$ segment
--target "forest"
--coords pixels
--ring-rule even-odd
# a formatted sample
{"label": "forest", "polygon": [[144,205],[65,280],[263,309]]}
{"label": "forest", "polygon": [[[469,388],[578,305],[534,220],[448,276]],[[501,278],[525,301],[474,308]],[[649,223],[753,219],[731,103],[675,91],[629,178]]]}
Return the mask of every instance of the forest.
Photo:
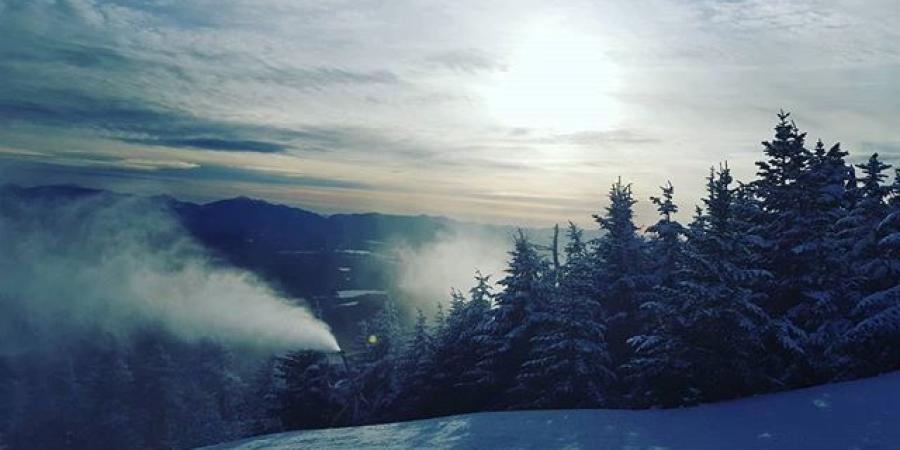
{"label": "forest", "polygon": [[634,222],[635,197],[629,184],[619,179],[609,189],[606,207],[594,215],[599,238],[589,239],[572,223],[557,232],[551,246],[535,245],[523,231],[515,235],[505,273],[492,276],[476,272],[471,290],[451,290],[449,305],[430,318],[420,310],[412,326],[405,326],[399,306],[389,301],[380,313],[363,324],[357,352],[345,355],[306,351],[250,358],[216,342],[185,342],[151,327],[126,342],[100,333],[75,336],[51,348],[0,355],[0,448],[183,449],[262,433],[396,421],[479,411],[578,408],[673,408],[870,376],[900,368],[900,173],[874,155],[854,166],[839,144],[812,143],[782,111],[752,180],[735,180],[726,162],[710,168],[703,199],[686,224],[678,222],[674,186],[667,182],[650,200],[660,214],[656,222],[642,231]]}

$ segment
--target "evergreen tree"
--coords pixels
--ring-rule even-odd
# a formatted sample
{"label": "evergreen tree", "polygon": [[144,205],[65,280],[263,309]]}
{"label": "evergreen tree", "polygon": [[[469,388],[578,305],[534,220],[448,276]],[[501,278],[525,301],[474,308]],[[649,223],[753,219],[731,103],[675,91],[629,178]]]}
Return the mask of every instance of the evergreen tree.
{"label": "evergreen tree", "polygon": [[434,394],[435,348],[434,336],[429,328],[426,316],[419,308],[411,338],[408,342],[402,359],[398,365],[401,377],[400,384],[400,399],[402,403],[400,417],[406,419],[420,417],[427,414],[427,404]]}
{"label": "evergreen tree", "polygon": [[656,206],[661,218],[658,222],[647,228],[647,232],[653,235],[650,245],[651,270],[655,278],[654,283],[666,285],[678,269],[678,264],[681,256],[683,241],[686,234],[686,229],[672,217],[679,210],[673,201],[674,189],[670,181],[665,186],[661,187],[662,197],[650,197],[651,202]]}
{"label": "evergreen tree", "polygon": [[160,336],[148,333],[140,337],[136,343],[129,364],[133,370],[136,395],[133,406],[142,420],[137,424],[139,435],[146,447],[153,448],[175,448],[183,446],[180,440],[183,432],[180,419],[184,417],[187,406],[183,402],[184,396],[182,395],[184,387],[179,381],[178,369],[167,341]]}
{"label": "evergreen tree", "polygon": [[477,366],[483,349],[482,345],[491,315],[491,308],[494,296],[489,277],[476,270],[475,277],[476,284],[470,289],[468,302],[459,291],[454,290],[452,294],[451,307],[447,322],[446,332],[440,336],[435,352],[436,370],[436,382],[444,386],[443,395],[436,395],[437,403],[436,410],[446,414],[466,412],[477,410],[485,406],[484,386],[478,382],[485,374]]}
{"label": "evergreen tree", "polygon": [[884,345],[885,342],[896,342],[900,335],[900,262],[900,213],[891,210],[886,200],[892,189],[884,184],[886,176],[883,172],[891,167],[879,161],[878,155],[874,153],[866,163],[858,166],[865,173],[861,183],[861,196],[855,208],[840,222],[846,253],[853,263],[852,268],[857,280],[856,286],[861,298],[854,311],[856,320],[855,326],[848,332],[844,350],[849,360],[844,374],[850,376],[866,375],[892,369],[900,368],[900,351],[894,345]]}
{"label": "evergreen tree", "polygon": [[399,309],[394,301],[388,299],[376,316],[363,328],[367,331],[361,337],[366,349],[365,353],[367,362],[376,362],[388,358],[395,358],[402,349],[402,334]]}
{"label": "evergreen tree", "polygon": [[550,269],[549,265],[521,230],[516,237],[507,270],[507,276],[499,282],[505,289],[495,297],[496,306],[491,312],[490,319],[482,328],[482,334],[475,339],[481,346],[481,356],[470,376],[480,385],[488,407],[507,407],[516,402],[514,389],[516,375],[530,353],[531,339],[535,334],[542,315],[549,306],[552,296],[552,285],[547,278]]}
{"label": "evergreen tree", "polygon": [[759,367],[767,352],[766,336],[774,327],[771,319],[757,304],[761,299],[752,287],[770,275],[766,272],[746,265],[752,259],[735,235],[735,196],[729,169],[724,167],[709,176],[705,201],[707,212],[701,220],[696,220],[691,239],[679,252],[678,265],[670,285],[659,284],[641,307],[649,324],[648,332],[629,339],[635,355],[624,366],[630,385],[629,400],[638,406],[672,406],[733,397],[769,389],[771,385],[764,367]]}
{"label": "evergreen tree", "polygon": [[245,400],[242,406],[244,414],[248,419],[245,429],[248,435],[259,435],[284,431],[280,415],[282,411],[280,396],[284,389],[279,371],[280,358],[273,357],[267,359],[256,368],[247,385],[247,389],[244,393]]}
{"label": "evergreen tree", "polygon": [[132,407],[135,398],[133,374],[123,354],[111,337],[106,337],[101,348],[89,352],[83,360],[85,366],[81,381],[85,396],[82,406],[90,420],[82,431],[85,442],[92,442],[92,448],[101,449],[137,448],[139,444],[136,434],[137,430],[134,424],[135,412]]}
{"label": "evergreen tree", "polygon": [[278,359],[276,372],[281,389],[278,395],[278,414],[281,422],[286,430],[329,427],[340,424],[344,406],[335,396],[335,374],[327,361],[326,356],[318,352],[303,351],[290,353]]}
{"label": "evergreen tree", "polygon": [[811,220],[810,213],[815,208],[808,202],[797,201],[810,195],[811,186],[808,171],[813,154],[805,148],[806,133],[801,133],[793,122],[788,120],[789,114],[782,111],[778,116],[780,122],[775,126],[775,139],[763,142],[766,161],[757,162],[759,178],[752,184],[760,201],[761,213],[756,223],[760,226],[760,235],[767,245],[765,267],[775,274],[768,306],[769,310],[780,316],[789,316],[792,308],[799,306],[808,299],[805,291],[809,289],[801,279],[808,271],[810,262],[807,241],[811,236],[808,230]]}
{"label": "evergreen tree", "polygon": [[820,382],[830,378],[839,363],[831,345],[840,339],[850,325],[849,316],[855,297],[846,283],[851,277],[846,259],[841,256],[839,239],[835,227],[836,222],[845,214],[846,185],[850,179],[851,169],[844,160],[847,155],[837,143],[826,151],[823,143],[818,141],[803,180],[807,195],[799,208],[802,212],[804,220],[804,232],[791,250],[802,263],[802,272],[795,275],[795,282],[801,291],[805,300],[789,311],[789,319],[806,331],[806,338],[803,344],[806,354],[804,362],[807,366],[805,373],[798,374],[802,383]]}
{"label": "evergreen tree", "polygon": [[445,310],[442,302],[438,302],[437,304],[434,322],[434,335],[437,337],[443,335],[446,331],[446,325],[447,327]]}
{"label": "evergreen tree", "polygon": [[858,201],[854,171],[843,161],[847,154],[836,144],[826,151],[820,140],[812,152],[804,147],[805,136],[782,112],[774,140],[764,143],[767,161],[758,163],[760,179],[753,183],[754,192],[759,200],[760,212],[756,221],[762,241],[763,266],[775,275],[766,289],[769,294],[766,309],[789,328],[796,326],[800,336],[799,346],[804,350],[804,356],[795,358],[783,354],[783,359],[795,361],[788,376],[793,384],[804,385],[823,381],[829,377],[836,363],[828,342],[843,334],[848,326],[847,318],[855,297],[847,286],[851,281],[849,271],[836,248],[841,245],[835,222],[846,213],[847,205],[856,205]]}
{"label": "evergreen tree", "polygon": [[183,377],[184,395],[183,401],[191,406],[188,415],[180,421],[186,435],[183,439],[186,446],[197,446],[220,440],[232,440],[245,434],[243,419],[239,414],[241,392],[245,389],[243,382],[232,370],[233,362],[233,354],[227,349],[213,342],[201,341],[188,349],[192,363],[182,368]]}
{"label": "evergreen tree", "polygon": [[889,208],[886,199],[891,189],[883,184],[886,176],[883,172],[890,167],[879,160],[878,155],[874,153],[866,164],[857,165],[864,173],[855,207],[850,210],[836,224],[838,238],[841,252],[852,261],[852,275],[858,291],[863,295],[878,291],[890,284],[891,278],[891,265],[878,243],[888,230],[880,225],[889,214]]}
{"label": "evergreen tree", "polygon": [[608,391],[614,378],[609,355],[605,340],[605,327],[601,308],[592,286],[592,260],[582,239],[582,231],[571,223],[568,233],[569,242],[566,248],[566,262],[561,268],[561,284],[547,311],[542,313],[542,322],[532,339],[530,352],[517,377],[517,396],[521,406],[536,408],[574,408],[595,407],[608,404]]}
{"label": "evergreen tree", "polygon": [[609,190],[609,204],[604,215],[593,215],[603,233],[595,245],[596,265],[596,288],[601,294],[601,303],[607,318],[607,339],[614,365],[618,366],[628,359],[631,350],[625,341],[632,336],[639,334],[642,321],[638,313],[639,295],[648,289],[649,280],[645,273],[647,266],[645,260],[643,239],[638,235],[633,219],[633,207],[635,203],[630,185],[624,185],[620,178]]}
{"label": "evergreen tree", "polygon": [[805,185],[801,181],[807,168],[812,155],[805,147],[805,141],[806,133],[801,133],[793,122],[788,120],[790,114],[782,111],[778,115],[779,122],[775,127],[775,135],[773,141],[763,141],[764,153],[768,159],[755,163],[759,169],[757,173],[759,178],[755,183],[756,193],[760,197],[767,212],[774,214],[790,212],[796,207],[797,199],[803,198]]}
{"label": "evergreen tree", "polygon": [[362,356],[362,367],[352,384],[362,397],[361,402],[362,406],[357,409],[357,414],[362,414],[366,421],[387,420],[398,413],[402,378],[397,369],[403,349],[403,336],[401,328],[399,310],[394,301],[388,300],[375,318],[363,328],[367,331],[362,337],[366,349]]}

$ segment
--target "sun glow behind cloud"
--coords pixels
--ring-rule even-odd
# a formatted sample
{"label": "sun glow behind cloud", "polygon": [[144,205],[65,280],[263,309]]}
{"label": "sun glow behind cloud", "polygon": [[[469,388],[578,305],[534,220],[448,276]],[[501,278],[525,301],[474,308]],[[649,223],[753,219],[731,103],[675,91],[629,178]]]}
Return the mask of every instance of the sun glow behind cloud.
{"label": "sun glow behind cloud", "polygon": [[328,211],[371,211],[436,214],[499,223],[585,221],[604,204],[604,193],[617,177],[634,182],[640,220],[651,224],[657,215],[646,198],[669,179],[676,187],[677,201],[688,214],[703,192],[707,167],[727,158],[740,180],[752,176],[761,140],[769,135],[777,108],[789,109],[812,139],[842,140],[857,162],[874,150],[896,165],[900,131],[895,125],[900,74],[900,31],[891,20],[899,13],[897,0],[867,0],[861,9],[857,0],[702,0],[630,0],[551,2],[495,0],[468,2],[284,2],[280,0],[237,0],[217,3],[66,0],[39,2],[0,0],[0,180],[29,185],[70,182],[128,192],[168,193],[198,201],[243,194]]}
{"label": "sun glow behind cloud", "polygon": [[620,81],[615,65],[605,57],[602,36],[598,33],[588,33],[570,28],[558,17],[532,23],[522,29],[518,42],[514,44],[505,70],[493,73],[483,89],[482,93],[489,115],[506,126],[552,130],[566,132],[607,129],[615,124],[616,104],[610,94],[615,91]]}

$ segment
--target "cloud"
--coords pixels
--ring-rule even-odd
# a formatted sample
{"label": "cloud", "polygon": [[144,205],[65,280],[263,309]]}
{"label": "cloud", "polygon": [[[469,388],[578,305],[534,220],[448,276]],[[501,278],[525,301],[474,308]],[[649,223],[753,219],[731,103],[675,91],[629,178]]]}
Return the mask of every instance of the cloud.
{"label": "cloud", "polygon": [[[333,179],[274,171],[270,169],[236,168],[228,166],[201,164],[177,160],[160,160],[129,158],[105,158],[89,155],[73,155],[65,158],[51,157],[43,154],[14,151],[8,154],[20,157],[15,159],[0,160],[0,169],[4,169],[4,178],[17,183],[29,184],[36,180],[58,180],[63,176],[68,181],[90,185],[90,178],[98,178],[143,179],[161,181],[181,180],[186,181],[236,183],[356,190],[371,189],[372,187],[364,183],[337,179]],[[5,154],[4,149],[0,147],[0,155]]]}
{"label": "cloud", "polygon": [[291,147],[286,145],[269,142],[249,140],[233,140],[217,138],[163,138],[157,139],[135,138],[122,138],[121,140],[128,143],[181,148],[192,148],[205,150],[222,151],[244,151],[264,153],[276,153],[285,151]]}
{"label": "cloud", "polygon": [[425,66],[442,68],[457,72],[469,74],[475,74],[479,72],[488,71],[504,70],[506,66],[495,58],[478,49],[470,48],[465,49],[453,49],[436,53],[425,58]]}
{"label": "cloud", "polygon": [[891,142],[877,142],[865,141],[859,144],[859,152],[854,152],[854,160],[862,160],[866,159],[874,153],[878,153],[881,160],[894,165],[894,167],[900,169],[900,140]]}
{"label": "cloud", "polygon": [[286,173],[263,169],[242,169],[231,167],[206,165],[195,169],[189,173],[171,173],[172,176],[200,180],[215,180],[293,186],[302,186],[322,188],[351,189],[371,189],[372,186],[359,182]]}
{"label": "cloud", "polygon": [[52,159],[53,163],[67,165],[74,167],[83,167],[116,169],[134,171],[181,171],[199,168],[200,164],[176,160],[154,160],[133,158],[113,159],[103,159],[91,157],[85,158],[74,158],[64,159],[56,158]]}
{"label": "cloud", "polygon": [[333,85],[382,84],[396,84],[402,82],[396,74],[387,70],[355,71],[334,67],[320,67],[312,69],[278,69],[256,77],[259,80],[272,82],[286,86],[291,86],[303,89],[322,89]]}
{"label": "cloud", "polygon": [[[752,159],[760,141],[769,135],[777,108],[791,109],[815,137],[844,140],[848,149],[860,148],[859,141],[895,142],[900,138],[891,120],[898,115],[898,65],[900,32],[891,19],[900,12],[894,0],[658,0],[548,3],[528,0],[422,4],[411,0],[392,2],[285,2],[278,0],[163,2],[67,0],[48,2],[5,0],[0,15],[0,131],[0,146],[19,150],[18,156],[5,151],[2,158],[40,158],[44,163],[64,165],[65,177],[80,163],[85,176],[134,177],[149,186],[154,176],[162,190],[173,177],[197,176],[185,196],[223,187],[227,176],[254,192],[285,192],[293,181],[308,196],[342,203],[321,204],[332,210],[384,207],[395,212],[434,206],[429,199],[454,197],[452,216],[488,215],[484,220],[526,220],[535,214],[531,204],[514,209],[485,208],[482,193],[503,192],[513,198],[544,198],[546,208],[554,208],[553,198],[578,198],[582,204],[601,202],[607,184],[622,174],[651,189],[671,177],[688,203],[700,195],[706,166],[722,159],[733,160],[739,176],[753,173]],[[490,88],[531,56],[538,61],[521,76],[535,82],[534,97],[552,93],[557,74],[579,73],[578,61],[589,60],[609,67],[610,79],[596,80],[603,92],[594,101],[617,105],[608,123],[583,125],[572,133],[549,129],[510,130],[503,116],[490,111]],[[534,39],[562,37],[589,46],[589,54],[556,58],[571,49],[534,47]],[[257,169],[278,166],[295,177]],[[573,67],[546,67],[541,58]],[[336,189],[354,190],[353,196],[334,196]]]}
{"label": "cloud", "polygon": [[127,158],[116,162],[120,165],[118,166],[140,170],[151,170],[151,171],[167,169],[168,170],[182,170],[195,169],[201,166],[198,164],[189,162],[174,160],[151,160],[143,159]]}
{"label": "cloud", "polygon": [[572,143],[577,145],[598,147],[612,145],[631,145],[658,144],[662,142],[659,138],[652,136],[645,132],[632,129],[616,129],[607,131],[587,131],[556,135],[547,139],[551,141]]}
{"label": "cloud", "polygon": [[[163,109],[152,109],[139,104],[62,92],[52,95],[52,101],[48,99],[34,100],[0,99],[0,119],[31,124],[42,124],[59,128],[77,128],[97,131],[112,139],[128,143],[219,151],[240,151],[270,153],[284,152],[291,147],[282,141],[306,134],[270,127],[211,120]],[[253,137],[266,138],[271,140],[252,139]]]}

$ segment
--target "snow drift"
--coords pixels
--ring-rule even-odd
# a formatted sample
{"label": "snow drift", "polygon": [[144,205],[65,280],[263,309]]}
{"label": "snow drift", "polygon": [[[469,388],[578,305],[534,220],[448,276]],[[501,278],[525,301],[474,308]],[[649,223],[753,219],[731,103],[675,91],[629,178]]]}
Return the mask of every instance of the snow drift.
{"label": "snow drift", "polygon": [[350,428],[293,432],[264,436],[206,448],[210,450],[283,450],[303,448],[332,449],[351,449],[370,448],[393,449],[455,448],[464,449],[556,449],[560,448],[645,449],[900,449],[900,372],[876,378],[822,386],[789,392],[682,409],[633,411],[621,410],[571,410],[480,413],[409,422]]}

